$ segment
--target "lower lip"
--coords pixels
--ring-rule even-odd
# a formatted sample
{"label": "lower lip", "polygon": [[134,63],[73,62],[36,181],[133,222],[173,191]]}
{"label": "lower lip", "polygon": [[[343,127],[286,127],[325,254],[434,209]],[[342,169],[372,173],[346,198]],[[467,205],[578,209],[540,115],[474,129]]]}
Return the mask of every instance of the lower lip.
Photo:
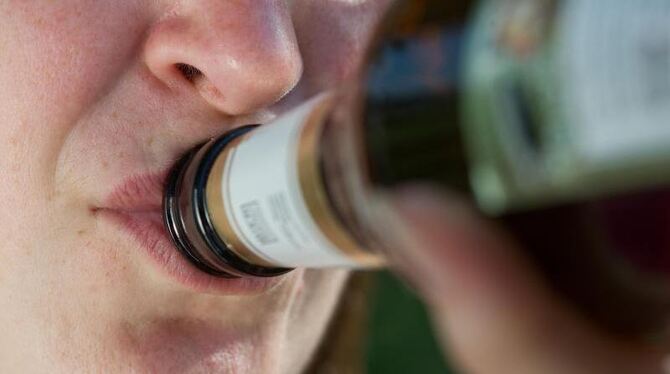
{"label": "lower lip", "polygon": [[222,278],[209,275],[199,270],[179,253],[170,239],[162,221],[162,214],[156,211],[138,212],[126,212],[108,209],[101,209],[96,212],[99,216],[111,221],[131,237],[150,257],[160,270],[170,278],[191,289],[198,292],[238,295],[247,294],[256,294],[266,292],[275,287],[285,279],[291,276],[291,273],[281,276],[269,278],[252,277],[240,278]]}

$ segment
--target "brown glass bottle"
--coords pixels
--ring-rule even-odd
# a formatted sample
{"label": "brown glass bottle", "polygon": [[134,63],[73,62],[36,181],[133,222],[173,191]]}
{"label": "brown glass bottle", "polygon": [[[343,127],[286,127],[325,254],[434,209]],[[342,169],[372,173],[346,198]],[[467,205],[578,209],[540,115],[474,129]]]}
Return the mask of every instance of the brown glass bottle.
{"label": "brown glass bottle", "polygon": [[[576,1],[432,1],[399,2],[378,38],[378,46],[370,58],[362,115],[368,171],[373,184],[388,187],[413,181],[429,181],[470,196],[482,212],[510,233],[536,265],[551,287],[589,318],[611,332],[629,336],[645,336],[664,333],[670,302],[670,187],[669,172],[663,166],[669,155],[649,139],[660,142],[670,140],[663,132],[634,140],[621,136],[617,147],[607,143],[607,129],[583,113],[600,113],[619,98],[621,116],[638,109],[621,100],[617,89],[632,90],[623,82],[605,87],[579,82],[568,74],[593,74],[595,80],[602,79],[602,71],[621,67],[596,66],[615,52],[639,53],[650,61],[640,62],[633,72],[640,76],[669,74],[669,52],[654,44],[653,32],[667,34],[669,28],[649,29],[648,45],[634,44],[605,48],[589,62],[594,65],[587,69],[588,57],[573,56],[588,42],[579,41],[580,34],[589,31],[583,24],[599,5],[586,6]],[[670,82],[660,83],[650,78],[649,85],[627,99],[640,102],[638,106],[653,105],[658,114],[670,107]],[[654,20],[653,11],[667,14],[668,6],[631,10],[619,1],[608,11],[627,15],[616,33],[633,33],[642,22]],[[617,43],[617,37],[596,39],[609,28],[606,20],[592,27],[594,49],[601,43]],[[592,93],[595,86],[601,99],[576,104],[570,95],[582,89]],[[653,127],[653,119],[632,115],[628,123],[640,126],[640,132]],[[592,132],[585,142],[571,122],[584,119],[582,127]],[[620,126],[613,122],[611,132],[622,131]],[[602,122],[611,118],[602,114]]]}
{"label": "brown glass bottle", "polygon": [[665,48],[670,31],[662,15],[670,13],[670,3],[650,2],[643,5],[624,0],[611,0],[605,13],[601,2],[578,0],[450,1],[445,0],[397,1],[377,34],[360,81],[336,93],[321,94],[267,126],[239,128],[194,150],[174,168],[165,195],[165,221],[178,249],[200,269],[216,276],[277,276],[295,267],[377,267],[384,264],[369,202],[375,190],[415,181],[428,181],[471,197],[474,207],[508,230],[554,290],[606,330],[634,337],[662,332],[670,305],[670,188],[670,174],[665,166],[670,159],[670,129],[657,123],[668,123],[670,100],[669,48]]}

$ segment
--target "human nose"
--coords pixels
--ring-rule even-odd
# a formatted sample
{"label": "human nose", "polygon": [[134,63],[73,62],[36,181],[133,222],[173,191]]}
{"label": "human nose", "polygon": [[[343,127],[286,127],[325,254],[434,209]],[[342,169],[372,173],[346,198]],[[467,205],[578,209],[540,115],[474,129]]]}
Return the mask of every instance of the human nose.
{"label": "human nose", "polygon": [[181,90],[185,83],[192,85],[203,99],[218,110],[232,116],[248,114],[273,104],[279,100],[296,85],[301,76],[303,66],[288,7],[283,1],[267,0],[240,1],[226,0],[196,0],[181,2],[150,29],[144,51],[145,61],[150,71],[169,88]]}

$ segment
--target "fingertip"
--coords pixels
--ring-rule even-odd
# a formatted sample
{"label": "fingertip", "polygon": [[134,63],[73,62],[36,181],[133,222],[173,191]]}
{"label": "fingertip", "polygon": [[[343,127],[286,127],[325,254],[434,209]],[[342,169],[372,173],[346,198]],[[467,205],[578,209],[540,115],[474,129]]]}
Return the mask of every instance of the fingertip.
{"label": "fingertip", "polygon": [[475,211],[472,205],[465,197],[454,192],[441,187],[429,184],[406,184],[398,187],[394,189],[391,195],[393,203],[398,210],[410,220],[428,221],[423,217],[432,218],[431,222],[441,223],[466,219],[470,220],[474,217]]}
{"label": "fingertip", "polygon": [[394,252],[404,253],[400,266],[408,277],[415,278],[415,282],[426,286],[425,294],[440,296],[428,302],[441,302],[447,294],[453,297],[462,293],[468,294],[485,292],[487,288],[498,286],[507,281],[508,276],[521,274],[514,261],[517,257],[512,244],[488,221],[477,213],[473,206],[463,197],[431,185],[409,185],[396,189],[389,197],[398,223],[393,231],[402,234],[403,238]]}

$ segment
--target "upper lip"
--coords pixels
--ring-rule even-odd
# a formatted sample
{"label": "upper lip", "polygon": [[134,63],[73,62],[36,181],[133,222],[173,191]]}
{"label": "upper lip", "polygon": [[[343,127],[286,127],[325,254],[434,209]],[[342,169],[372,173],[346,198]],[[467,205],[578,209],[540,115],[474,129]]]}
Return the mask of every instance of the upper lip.
{"label": "upper lip", "polygon": [[162,171],[133,175],[127,178],[120,184],[116,186],[104,201],[103,205],[105,209],[109,209],[128,212],[142,212],[153,211],[160,212],[162,209],[162,198],[165,182],[170,169],[168,168]]}

